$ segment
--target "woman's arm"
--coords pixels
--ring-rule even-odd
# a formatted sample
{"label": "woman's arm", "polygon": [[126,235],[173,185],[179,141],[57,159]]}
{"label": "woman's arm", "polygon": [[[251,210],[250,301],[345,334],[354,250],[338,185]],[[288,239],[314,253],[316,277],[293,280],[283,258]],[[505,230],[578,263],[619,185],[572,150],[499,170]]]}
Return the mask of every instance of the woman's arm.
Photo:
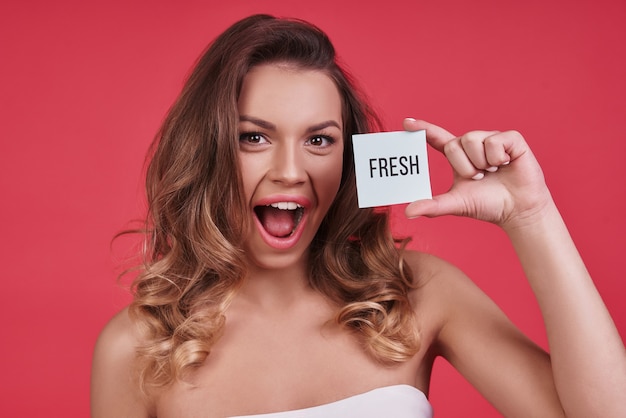
{"label": "woman's arm", "polygon": [[[585,267],[545,184],[541,170],[524,139],[517,132],[476,131],[457,137],[438,127],[422,121],[405,120],[405,130],[426,129],[427,139],[432,146],[445,154],[454,169],[455,179],[451,191],[428,200],[414,202],[406,208],[407,217],[457,214],[491,222],[501,226],[510,238],[541,308],[549,341],[551,360],[541,360],[540,355],[526,366],[548,369],[562,407],[567,416],[623,417],[626,409],[626,351],[612,320]],[[525,341],[511,344],[516,339],[506,322],[495,319],[491,325],[494,331],[483,339],[488,345],[503,345],[499,351],[491,346],[485,351],[499,360],[525,362],[534,355],[532,349],[523,348]],[[442,340],[448,343],[453,363],[461,364],[461,373],[465,363],[462,342],[469,338],[469,353],[478,348],[478,341],[456,324],[464,320],[462,316],[442,330]],[[482,295],[458,302],[470,311],[468,318],[484,315],[484,320],[490,323],[489,308],[481,308]],[[489,362],[475,358],[476,362],[465,371],[478,387],[482,376],[490,375],[489,371],[482,372],[476,367],[487,367]],[[541,381],[522,372],[521,384]],[[483,324],[467,324],[480,332],[489,329]],[[514,373],[516,368],[505,365],[501,372]]]}
{"label": "woman's arm", "polygon": [[558,393],[567,416],[582,416],[622,417],[626,415],[626,351],[612,320],[583,263],[556,207],[552,203],[534,216],[505,229],[513,244],[541,309],[546,327],[552,362],[553,375]]}

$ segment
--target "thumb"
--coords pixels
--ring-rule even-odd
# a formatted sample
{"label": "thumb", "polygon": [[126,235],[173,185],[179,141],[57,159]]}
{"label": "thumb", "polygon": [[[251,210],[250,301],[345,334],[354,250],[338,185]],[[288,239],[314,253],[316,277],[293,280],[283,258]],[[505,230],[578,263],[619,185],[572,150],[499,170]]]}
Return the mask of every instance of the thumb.
{"label": "thumb", "polygon": [[446,215],[462,215],[464,212],[464,205],[455,197],[449,193],[445,193],[429,199],[420,200],[410,203],[405,209],[405,215],[409,218],[414,218],[419,216],[436,217]]}

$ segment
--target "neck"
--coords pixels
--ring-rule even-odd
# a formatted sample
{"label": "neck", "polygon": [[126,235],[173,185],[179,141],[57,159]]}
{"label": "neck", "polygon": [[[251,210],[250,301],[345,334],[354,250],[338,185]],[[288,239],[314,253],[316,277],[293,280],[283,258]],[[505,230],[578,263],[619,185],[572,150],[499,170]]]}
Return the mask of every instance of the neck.
{"label": "neck", "polygon": [[246,303],[253,305],[257,308],[271,310],[283,310],[303,299],[308,294],[315,293],[309,285],[308,278],[308,270],[305,263],[297,263],[299,264],[279,269],[270,269],[261,267],[254,265],[249,265],[248,274],[241,289],[238,292],[237,298]]}

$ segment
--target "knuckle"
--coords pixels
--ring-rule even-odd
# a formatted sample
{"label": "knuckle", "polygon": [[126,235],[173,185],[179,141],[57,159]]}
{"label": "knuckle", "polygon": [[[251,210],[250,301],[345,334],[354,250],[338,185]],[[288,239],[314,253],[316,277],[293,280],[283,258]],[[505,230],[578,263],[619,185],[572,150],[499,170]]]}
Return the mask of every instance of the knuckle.
{"label": "knuckle", "polygon": [[467,133],[460,138],[462,143],[464,144],[468,144],[478,142],[482,142],[483,138],[483,136],[480,132],[476,131],[472,131]]}
{"label": "knuckle", "polygon": [[444,145],[444,153],[447,155],[457,152],[461,149],[460,140],[461,139],[456,139],[451,141],[450,141]]}
{"label": "knuckle", "polygon": [[523,140],[523,136],[519,131],[515,130],[510,130],[506,131],[507,135],[511,136],[513,139],[518,140]]}
{"label": "knuckle", "polygon": [[489,147],[488,148],[492,147],[497,144],[500,143],[500,138],[497,137],[499,136],[488,136],[484,141],[485,147]]}

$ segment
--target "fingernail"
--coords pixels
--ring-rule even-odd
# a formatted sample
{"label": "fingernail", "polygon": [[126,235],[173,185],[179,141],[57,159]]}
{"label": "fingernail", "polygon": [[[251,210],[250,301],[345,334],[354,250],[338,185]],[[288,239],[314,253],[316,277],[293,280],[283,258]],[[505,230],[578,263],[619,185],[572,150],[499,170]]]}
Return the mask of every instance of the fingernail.
{"label": "fingernail", "polygon": [[494,166],[487,168],[486,171],[491,172],[495,172],[499,169],[498,168],[497,166]]}
{"label": "fingernail", "polygon": [[478,173],[471,178],[474,180],[479,180],[483,178],[484,177],[484,173],[482,172],[480,172]]}
{"label": "fingernail", "polygon": [[411,117],[408,117],[404,119],[407,121],[415,122],[417,120]]}
{"label": "fingernail", "polygon": [[505,166],[511,163],[509,162],[511,161],[507,161],[505,162],[501,165]]}

